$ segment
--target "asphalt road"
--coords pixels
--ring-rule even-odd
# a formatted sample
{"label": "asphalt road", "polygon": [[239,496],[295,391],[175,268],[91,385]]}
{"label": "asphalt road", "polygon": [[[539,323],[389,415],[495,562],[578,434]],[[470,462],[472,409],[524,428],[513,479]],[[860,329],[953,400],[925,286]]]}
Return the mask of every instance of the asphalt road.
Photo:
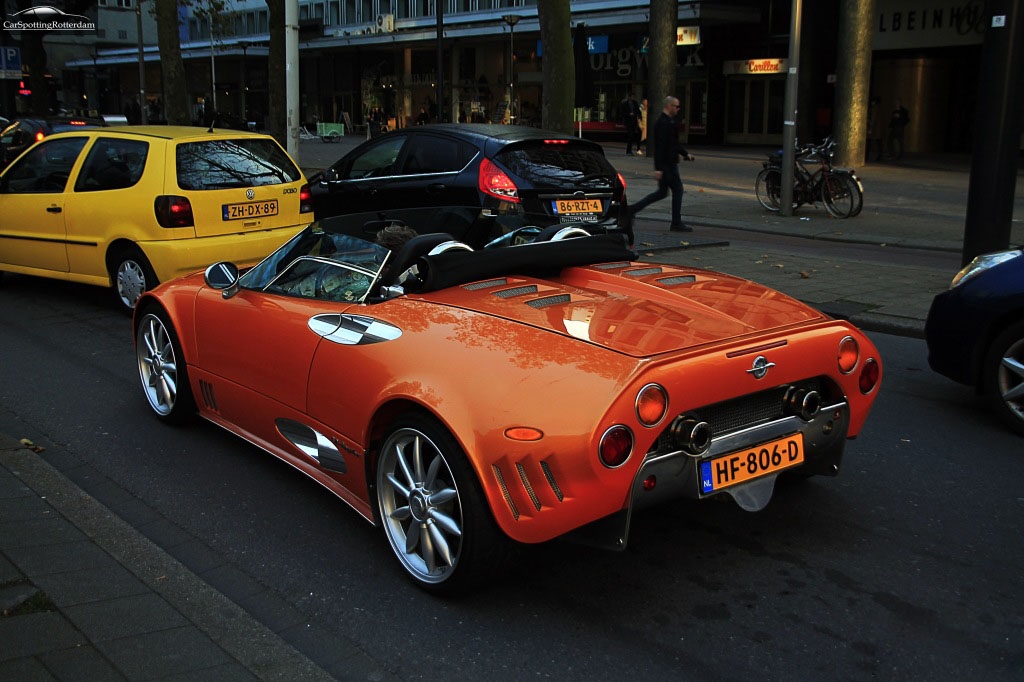
{"label": "asphalt road", "polygon": [[[766,510],[751,515],[730,504],[682,502],[645,513],[635,520],[627,552],[610,553],[557,542],[531,548],[473,597],[447,601],[426,596],[405,581],[382,536],[329,493],[251,445],[206,423],[173,430],[152,419],[139,388],[128,320],[116,312],[107,290],[33,278],[6,276],[0,284],[0,430],[45,445],[44,457],[108,505],[126,510],[148,537],[168,548],[190,547],[189,568],[218,580],[229,596],[276,630],[301,621],[362,650],[399,679],[647,678],[652,679],[870,679],[1021,679],[1024,674],[1024,543],[1020,542],[1024,509],[1022,441],[1004,430],[970,391],[928,371],[922,341],[874,334],[886,364],[881,393],[862,436],[848,445],[842,474],[784,486]],[[303,651],[317,661],[329,638],[311,638]],[[273,588],[278,600],[250,599],[260,584]]]}

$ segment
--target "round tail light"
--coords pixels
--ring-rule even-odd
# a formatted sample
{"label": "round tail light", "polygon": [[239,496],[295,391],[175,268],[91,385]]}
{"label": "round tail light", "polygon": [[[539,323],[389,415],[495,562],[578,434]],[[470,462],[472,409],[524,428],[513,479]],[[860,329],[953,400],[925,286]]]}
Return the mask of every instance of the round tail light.
{"label": "round tail light", "polygon": [[850,374],[855,368],[859,359],[859,346],[856,340],[851,336],[844,337],[839,345],[838,356],[838,363],[839,369],[842,374]]}
{"label": "round tail light", "polygon": [[880,369],[878,363],[873,359],[868,359],[864,364],[859,377],[859,387],[861,392],[865,394],[869,393],[876,387],[880,374]]}
{"label": "round tail light", "polygon": [[616,468],[624,464],[628,459],[631,453],[633,445],[633,435],[630,429],[623,425],[617,425],[608,429],[602,437],[599,448],[599,455],[602,462],[606,467]]}
{"label": "round tail light", "polygon": [[645,386],[639,391],[636,401],[636,412],[639,422],[647,427],[652,427],[661,422],[667,412],[668,398],[664,388],[657,384],[652,383]]}

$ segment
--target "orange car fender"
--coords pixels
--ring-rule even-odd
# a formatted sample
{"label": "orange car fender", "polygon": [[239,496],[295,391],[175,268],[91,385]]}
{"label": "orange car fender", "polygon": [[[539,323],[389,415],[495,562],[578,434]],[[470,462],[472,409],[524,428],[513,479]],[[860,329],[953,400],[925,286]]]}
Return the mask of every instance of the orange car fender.
{"label": "orange car fender", "polygon": [[167,313],[181,344],[186,364],[196,365],[196,353],[194,317],[195,301],[203,282],[203,273],[197,273],[192,275],[162,284],[147,292],[138,300],[133,317],[133,330],[137,330],[141,314],[147,312],[152,305],[159,306]]}

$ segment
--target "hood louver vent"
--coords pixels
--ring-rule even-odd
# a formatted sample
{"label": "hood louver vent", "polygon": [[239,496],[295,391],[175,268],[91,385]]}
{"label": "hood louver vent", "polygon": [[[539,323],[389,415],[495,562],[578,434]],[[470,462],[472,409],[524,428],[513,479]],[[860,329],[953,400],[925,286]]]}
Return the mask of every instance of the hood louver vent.
{"label": "hood louver vent", "polygon": [[507,284],[507,278],[499,278],[466,285],[463,288],[467,290],[477,290]]}
{"label": "hood louver vent", "polygon": [[526,301],[526,304],[534,308],[542,308],[554,305],[567,303],[571,301],[571,296],[568,294],[562,294]]}
{"label": "hood louver vent", "polygon": [[609,263],[599,264],[592,266],[596,269],[604,270],[619,269],[624,268],[630,265],[630,262],[619,262],[615,263]]}
{"label": "hood louver vent", "polygon": [[538,289],[537,285],[529,285],[520,287],[493,292],[493,295],[503,298],[510,298],[527,294],[537,293]]}
{"label": "hood louver vent", "polygon": [[656,281],[660,284],[668,286],[685,283],[693,283],[696,279],[694,275],[680,275],[682,276],[677,276],[658,279]]}
{"label": "hood louver vent", "polygon": [[637,277],[660,273],[662,272],[662,268],[658,267],[649,267],[651,268],[646,268],[626,271],[621,274],[633,277]]}

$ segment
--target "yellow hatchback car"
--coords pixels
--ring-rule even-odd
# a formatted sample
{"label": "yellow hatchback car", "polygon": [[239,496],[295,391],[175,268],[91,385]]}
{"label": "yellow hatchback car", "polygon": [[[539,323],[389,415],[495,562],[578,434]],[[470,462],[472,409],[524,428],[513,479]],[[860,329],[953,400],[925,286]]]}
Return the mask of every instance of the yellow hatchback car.
{"label": "yellow hatchback car", "polygon": [[92,129],[56,134],[34,144],[0,173],[0,270],[113,287],[122,306],[130,311],[141,294],[157,284],[223,260],[245,265],[256,263],[313,220],[311,196],[303,174],[280,145],[269,136],[237,131],[165,126],[130,126]]}

